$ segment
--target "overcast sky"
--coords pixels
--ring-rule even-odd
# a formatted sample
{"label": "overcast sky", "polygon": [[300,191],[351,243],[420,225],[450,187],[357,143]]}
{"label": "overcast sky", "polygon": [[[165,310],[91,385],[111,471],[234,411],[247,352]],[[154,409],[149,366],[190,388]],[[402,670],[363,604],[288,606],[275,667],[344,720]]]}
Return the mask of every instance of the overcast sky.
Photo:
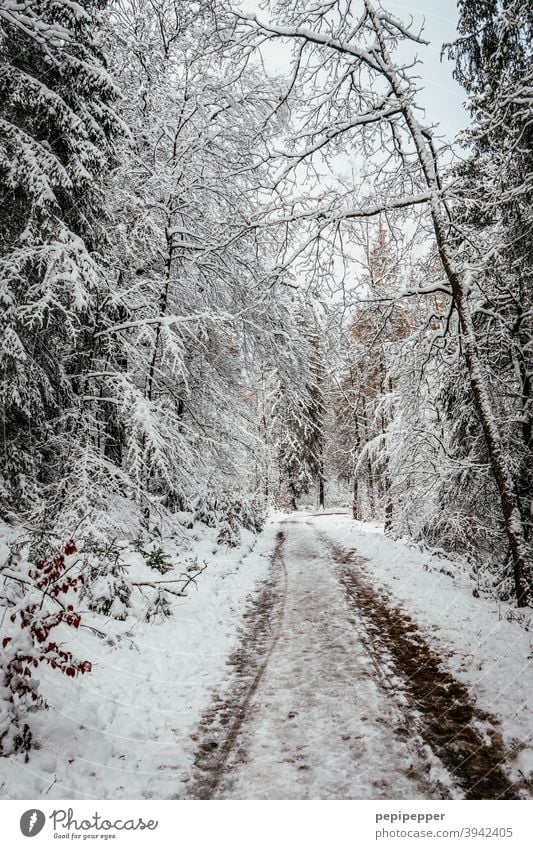
{"label": "overcast sky", "polygon": [[463,107],[467,95],[452,77],[453,64],[444,59],[440,59],[442,43],[453,41],[456,35],[457,7],[455,0],[417,0],[413,2],[406,0],[383,0],[383,5],[405,21],[412,15],[415,25],[424,22],[424,35],[431,45],[419,48],[419,56],[423,63],[419,71],[424,88],[421,98],[431,120],[439,122],[447,135],[451,137],[469,121]]}
{"label": "overcast sky", "polygon": [[[413,18],[415,30],[424,23],[424,36],[431,44],[427,47],[421,46],[417,47],[419,57],[423,62],[418,68],[423,90],[420,95],[420,103],[426,110],[427,115],[431,122],[439,123],[443,133],[451,140],[459,129],[465,126],[468,122],[463,106],[466,94],[452,77],[453,65],[445,59],[441,61],[440,56],[442,44],[453,40],[456,34],[457,9],[455,0],[383,0],[381,4],[406,23]],[[285,66],[287,53],[277,41],[276,46],[272,45],[264,56],[265,60],[281,67]],[[259,8],[259,0],[241,0],[240,6],[247,11],[255,11],[260,18],[268,19],[268,15]],[[409,58],[412,54],[412,46],[409,46]],[[359,0],[353,0],[355,6],[359,5]]]}

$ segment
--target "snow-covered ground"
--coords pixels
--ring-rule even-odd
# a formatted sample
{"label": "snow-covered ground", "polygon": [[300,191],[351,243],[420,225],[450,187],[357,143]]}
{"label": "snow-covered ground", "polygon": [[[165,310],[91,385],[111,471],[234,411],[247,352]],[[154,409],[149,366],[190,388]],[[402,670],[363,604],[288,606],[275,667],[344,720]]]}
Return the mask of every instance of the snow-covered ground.
{"label": "snow-covered ground", "polygon": [[[72,679],[46,668],[39,668],[40,690],[51,707],[31,714],[34,741],[40,748],[32,750],[27,764],[23,755],[0,759],[0,795],[6,798],[170,798],[186,794],[195,746],[190,736],[214,690],[227,675],[226,658],[238,641],[240,620],[246,600],[268,568],[276,526],[270,522],[259,536],[243,530],[241,547],[233,548],[216,544],[217,532],[198,523],[189,536],[187,554],[209,564],[196,585],[191,587],[186,598],[172,600],[173,615],[148,624],[140,614],[121,621],[86,614],[83,619],[119,638],[112,647],[86,630],[66,629],[61,635],[76,656],[93,661],[92,673]],[[139,559],[130,553],[131,568],[143,575]],[[152,571],[150,579],[162,577]]]}
{"label": "snow-covered ground", "polygon": [[[68,646],[78,657],[92,660],[93,672],[72,680],[47,668],[39,671],[41,690],[51,707],[32,713],[31,722],[37,747],[26,764],[23,755],[0,759],[0,794],[8,798],[189,798],[200,785],[195,757],[204,742],[216,753],[223,749],[224,726],[204,720],[213,704],[237,714],[249,679],[254,683],[237,729],[239,739],[227,749],[212,795],[229,798],[461,798],[460,787],[420,734],[408,726],[408,712],[391,665],[388,696],[364,631],[339,582],[339,563],[358,571],[378,595],[403,611],[448,670],[467,687],[473,703],[496,719],[505,744],[517,754],[507,765],[513,779],[533,779],[532,712],[533,676],[531,633],[524,622],[509,621],[513,608],[473,594],[473,585],[463,567],[404,542],[390,540],[375,526],[354,522],[346,515],[296,514],[273,517],[259,536],[243,531],[241,547],[232,549],[216,543],[216,530],[195,525],[188,536],[189,554],[210,564],[186,598],[172,600],[173,615],[148,624],[139,613],[123,621],[95,615],[89,621],[115,636],[113,646],[86,630],[65,630]],[[259,644],[247,654],[247,629],[253,628],[253,600],[277,561],[275,607]],[[245,690],[235,685],[239,667],[227,661],[238,647]],[[131,570],[140,577],[146,568],[130,552]],[[335,561],[334,547],[361,559]]]}
{"label": "snow-covered ground", "polygon": [[472,594],[475,586],[464,569],[441,555],[429,554],[416,545],[390,539],[384,535],[380,527],[354,521],[346,515],[324,515],[313,518],[313,522],[341,545],[368,558],[367,575],[375,587],[382,585],[421,628],[427,640],[431,642],[457,677],[468,686],[478,707],[487,710],[500,721],[500,731],[507,745],[518,753],[513,766],[517,777],[533,778],[533,611],[526,611],[521,622],[514,619],[521,612],[512,606]]}
{"label": "snow-covered ground", "polygon": [[[420,746],[407,744],[405,736],[398,734],[403,724],[402,712],[394,702],[385,698],[373,662],[349,616],[342,588],[338,582],[327,545],[320,541],[306,516],[294,516],[281,525],[286,535],[283,557],[284,562],[283,613],[275,646],[243,730],[246,754],[228,769],[229,782],[222,782],[217,796],[223,798],[282,799],[341,799],[440,798],[435,759]],[[426,789],[430,783],[434,785],[431,793]]]}

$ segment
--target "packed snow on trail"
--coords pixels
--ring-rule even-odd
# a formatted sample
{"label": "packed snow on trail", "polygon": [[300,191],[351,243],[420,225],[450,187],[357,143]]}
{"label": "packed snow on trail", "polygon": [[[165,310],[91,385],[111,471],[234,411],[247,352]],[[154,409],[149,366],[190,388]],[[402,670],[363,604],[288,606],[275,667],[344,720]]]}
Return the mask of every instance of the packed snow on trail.
{"label": "packed snow on trail", "polygon": [[530,637],[525,621],[508,620],[511,608],[472,594],[472,584],[462,567],[412,545],[387,538],[378,527],[355,522],[345,515],[295,513],[274,517],[257,537],[244,533],[242,546],[229,550],[204,531],[193,552],[210,564],[188,596],[175,602],[172,615],[154,623],[111,620],[113,645],[81,629],[68,646],[81,656],[93,657],[92,674],[74,680],[40,671],[41,688],[50,706],[31,715],[37,749],[0,761],[1,793],[7,798],[383,798],[523,798],[530,793],[533,770],[531,693],[533,689]]}
{"label": "packed snow on trail", "polygon": [[504,608],[472,596],[472,588],[461,568],[415,547],[387,539],[379,529],[339,516],[294,514],[280,524],[277,578],[278,594],[271,606],[271,625],[257,640],[252,626],[235,665],[237,684],[221,695],[203,724],[203,754],[198,761],[197,792],[202,798],[518,798],[529,795],[531,774],[531,707],[528,703],[533,684],[528,633],[522,623],[506,621]]}

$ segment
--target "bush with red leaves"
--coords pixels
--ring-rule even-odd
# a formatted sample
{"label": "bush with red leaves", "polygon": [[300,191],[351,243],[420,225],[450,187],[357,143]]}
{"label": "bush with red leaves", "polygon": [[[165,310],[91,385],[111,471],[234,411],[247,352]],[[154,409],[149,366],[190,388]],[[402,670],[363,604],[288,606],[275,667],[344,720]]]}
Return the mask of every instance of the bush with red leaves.
{"label": "bush with red leaves", "polygon": [[51,638],[51,631],[62,623],[78,630],[81,620],[80,614],[76,612],[72,604],[66,604],[61,598],[72,592],[76,593],[83,585],[84,579],[82,575],[75,576],[69,573],[75,564],[69,565],[65,558],[76,553],[76,545],[71,539],[61,552],[48,559],[42,559],[29,569],[25,578],[4,572],[4,576],[24,587],[24,598],[13,609],[10,616],[11,633],[2,638],[2,653],[0,657],[0,755],[7,755],[20,750],[28,751],[31,745],[31,731],[27,723],[20,721],[19,707],[26,701],[45,703],[38,691],[38,683],[32,676],[42,663],[70,677],[92,671],[90,661],[80,661]]}

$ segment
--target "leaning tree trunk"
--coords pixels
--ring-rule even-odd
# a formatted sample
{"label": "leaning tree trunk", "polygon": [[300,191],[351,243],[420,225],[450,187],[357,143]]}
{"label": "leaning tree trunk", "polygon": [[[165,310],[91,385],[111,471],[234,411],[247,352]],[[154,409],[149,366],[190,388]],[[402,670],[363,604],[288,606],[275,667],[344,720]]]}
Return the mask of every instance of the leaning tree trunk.
{"label": "leaning tree trunk", "polygon": [[528,567],[528,547],[517,489],[507,459],[504,444],[493,413],[487,380],[478,351],[470,309],[461,280],[454,267],[441,234],[442,222],[433,215],[439,253],[451,287],[458,312],[463,336],[463,348],[475,409],[481,424],[488,452],[490,468],[497,485],[505,528],[513,561],[513,574],[517,603],[519,607],[527,606],[530,595],[527,577]]}
{"label": "leaning tree trunk", "polygon": [[430,193],[430,211],[439,254],[458,312],[463,338],[463,349],[475,409],[481,424],[488,453],[490,468],[499,492],[501,509],[512,558],[516,598],[518,607],[528,606],[530,595],[527,577],[528,567],[528,548],[516,485],[510,470],[503,441],[492,408],[487,378],[479,355],[466,287],[453,255],[450,236],[451,217],[442,196],[442,187],[430,134],[419,123],[387,49],[382,20],[370,0],[365,0],[365,6],[374,28],[379,47],[381,70],[398,101],[418,159],[423,176]]}

